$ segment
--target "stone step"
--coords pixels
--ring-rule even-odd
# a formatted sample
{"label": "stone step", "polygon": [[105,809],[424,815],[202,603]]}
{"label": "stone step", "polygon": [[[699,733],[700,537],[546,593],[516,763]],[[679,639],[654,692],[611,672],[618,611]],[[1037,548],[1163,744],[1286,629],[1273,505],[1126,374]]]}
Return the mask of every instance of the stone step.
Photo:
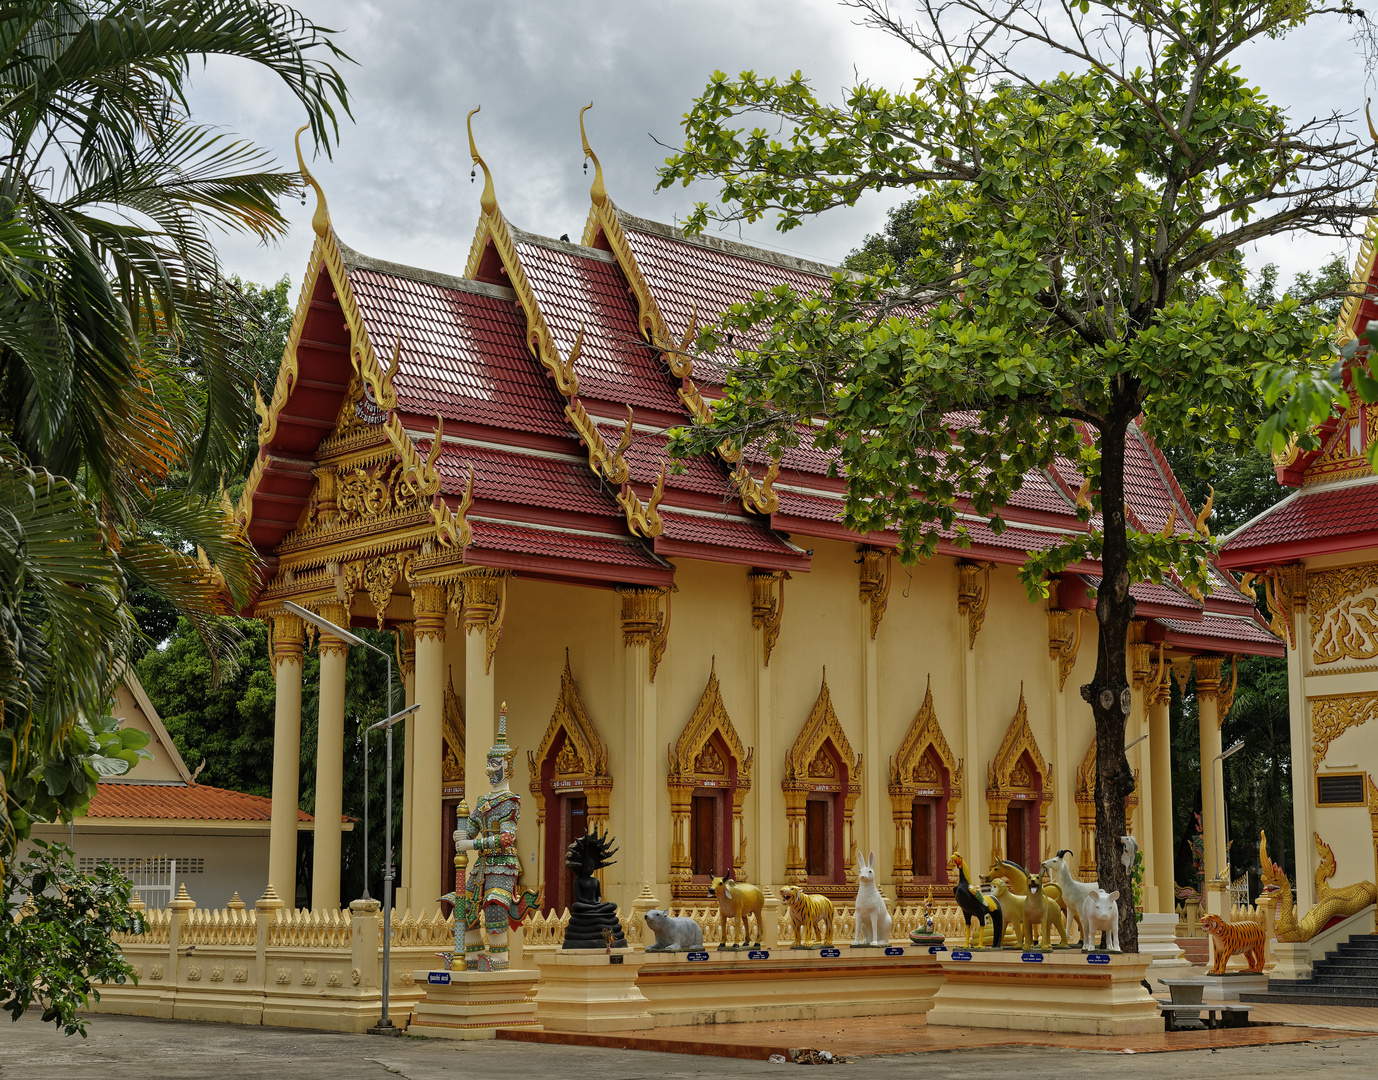
{"label": "stone step", "polygon": [[1175,942],[1183,951],[1185,958],[1194,965],[1204,965],[1209,963],[1210,957],[1209,939],[1202,937],[1194,938],[1176,938]]}
{"label": "stone step", "polygon": [[1378,995],[1324,995],[1313,993],[1305,993],[1298,990],[1288,991],[1271,991],[1241,994],[1241,1001],[1247,1003],[1267,1003],[1347,1007],[1360,1007],[1378,1010]]}
{"label": "stone step", "polygon": [[1322,974],[1343,977],[1378,978],[1378,963],[1350,960],[1325,959],[1313,965],[1313,972],[1317,977]]}
{"label": "stone step", "polygon": [[1314,994],[1320,996],[1346,995],[1351,996],[1369,996],[1378,998],[1378,987],[1371,986],[1321,983],[1305,980],[1301,981],[1271,980],[1265,992],[1270,993],[1293,993]]}

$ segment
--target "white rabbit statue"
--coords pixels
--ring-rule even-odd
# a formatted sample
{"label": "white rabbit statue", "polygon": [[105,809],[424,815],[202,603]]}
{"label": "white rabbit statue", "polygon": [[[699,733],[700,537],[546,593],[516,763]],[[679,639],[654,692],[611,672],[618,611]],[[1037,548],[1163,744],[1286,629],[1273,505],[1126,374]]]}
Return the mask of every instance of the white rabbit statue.
{"label": "white rabbit statue", "polygon": [[874,852],[870,852],[865,863],[858,866],[858,889],[855,906],[855,931],[853,945],[885,946],[889,943],[892,920],[884,898],[875,884]]}

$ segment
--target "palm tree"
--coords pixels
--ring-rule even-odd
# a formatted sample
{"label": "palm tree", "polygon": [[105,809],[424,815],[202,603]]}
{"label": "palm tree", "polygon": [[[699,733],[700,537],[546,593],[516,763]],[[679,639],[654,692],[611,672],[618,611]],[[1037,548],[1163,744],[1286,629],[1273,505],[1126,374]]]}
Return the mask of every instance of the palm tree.
{"label": "palm tree", "polygon": [[336,63],[347,60],[324,29],[285,5],[253,0],[0,0],[0,126],[10,143],[0,162],[0,548],[0,865],[38,804],[68,812],[84,800],[85,784],[53,794],[62,770],[35,787],[53,761],[110,747],[91,720],[110,688],[111,673],[138,634],[124,599],[132,584],[148,587],[190,616],[221,658],[235,635],[226,615],[245,599],[253,566],[253,551],[216,493],[222,469],[235,463],[249,412],[251,372],[238,354],[235,326],[210,230],[240,230],[274,241],[287,229],[277,201],[300,187],[299,175],[276,168],[262,148],[192,121],[185,99],[192,59],[220,55],[249,60],[277,74],[302,105],[317,145],[328,152],[349,99]]}

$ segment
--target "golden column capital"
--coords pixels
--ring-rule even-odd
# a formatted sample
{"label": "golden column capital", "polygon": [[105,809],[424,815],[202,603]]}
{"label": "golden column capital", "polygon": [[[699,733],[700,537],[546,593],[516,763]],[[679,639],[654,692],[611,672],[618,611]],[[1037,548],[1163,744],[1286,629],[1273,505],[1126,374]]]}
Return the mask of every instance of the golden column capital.
{"label": "golden column capital", "polygon": [[[338,626],[349,628],[349,610],[345,603],[338,601],[319,603],[317,610],[320,616]],[[319,654],[323,656],[329,653],[347,654],[348,646],[343,640],[322,629],[319,634],[318,645]]]}
{"label": "golden column capital", "polygon": [[501,636],[506,604],[506,575],[499,571],[464,577],[463,582],[463,623],[466,636],[481,629],[486,636],[485,674],[491,672],[492,660]]}
{"label": "golden column capital", "polygon": [[303,652],[304,624],[300,617],[285,611],[272,613],[269,620],[273,662],[275,668],[285,661],[294,661],[301,664]]}
{"label": "golden column capital", "polygon": [[983,624],[990,593],[990,573],[996,567],[993,562],[957,562],[959,578],[958,591],[958,613],[968,616],[968,649],[974,651],[974,644]]}
{"label": "golden column capital", "polygon": [[434,638],[444,640],[445,624],[448,607],[447,587],[442,583],[414,581],[411,585],[412,606],[415,621],[413,625],[414,639],[421,640]]}
{"label": "golden column capital", "polygon": [[[621,621],[625,647],[645,643],[649,643],[649,680],[654,683],[657,670],[668,644],[670,617],[669,589],[660,587],[621,588]],[[662,596],[666,600],[665,613],[659,611]]]}
{"label": "golden column capital", "polygon": [[1223,659],[1219,657],[1197,657],[1192,660],[1195,670],[1197,696],[1217,697],[1221,690],[1221,674]]}

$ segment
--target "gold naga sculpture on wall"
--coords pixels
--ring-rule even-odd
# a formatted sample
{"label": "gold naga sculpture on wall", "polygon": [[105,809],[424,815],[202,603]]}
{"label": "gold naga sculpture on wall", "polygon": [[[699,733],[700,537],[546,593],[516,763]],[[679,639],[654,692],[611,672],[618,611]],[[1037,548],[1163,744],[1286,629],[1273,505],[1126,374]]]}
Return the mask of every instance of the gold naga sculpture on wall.
{"label": "gold naga sculpture on wall", "polygon": [[1378,901],[1378,890],[1372,882],[1363,882],[1337,889],[1330,887],[1328,881],[1336,873],[1336,864],[1331,847],[1323,841],[1317,833],[1312,833],[1321,861],[1314,876],[1319,901],[1299,919],[1294,915],[1291,884],[1284,871],[1269,859],[1266,848],[1266,834],[1262,834],[1259,849],[1262,881],[1266,887],[1276,887],[1279,892],[1276,927],[1278,940],[1285,942],[1309,941],[1334,919],[1349,917]]}

